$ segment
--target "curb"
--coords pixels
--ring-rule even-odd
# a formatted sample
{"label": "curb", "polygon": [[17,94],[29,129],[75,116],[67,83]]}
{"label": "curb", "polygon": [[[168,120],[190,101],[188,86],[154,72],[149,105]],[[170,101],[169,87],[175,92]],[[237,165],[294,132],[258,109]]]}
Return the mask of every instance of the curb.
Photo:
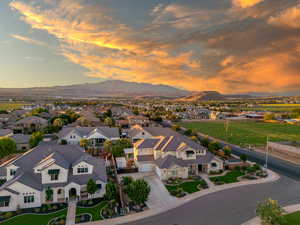
{"label": "curb", "polygon": [[116,225],[134,222],[142,219],[160,214],[184,205],[189,202],[204,196],[217,192],[234,188],[245,186],[258,184],[269,183],[279,180],[280,176],[276,173],[268,169],[269,175],[267,178],[263,178],[258,180],[244,181],[237,183],[228,184],[217,186],[204,190],[194,193],[179,199],[175,202],[166,207],[158,206],[143,212],[132,215],[125,216],[106,220],[102,221],[98,221],[90,223],[81,223],[84,225]]}

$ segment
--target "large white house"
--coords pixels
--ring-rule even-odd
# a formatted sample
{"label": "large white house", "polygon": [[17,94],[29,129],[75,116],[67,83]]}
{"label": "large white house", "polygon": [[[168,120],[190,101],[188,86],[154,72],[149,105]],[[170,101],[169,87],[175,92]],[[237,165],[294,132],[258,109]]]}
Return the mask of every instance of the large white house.
{"label": "large white house", "polygon": [[101,146],[104,142],[106,140],[111,140],[111,141],[120,139],[120,135],[119,130],[118,128],[104,127],[65,127],[60,131],[59,135],[59,139],[62,140],[66,140],[68,144],[78,145],[82,139],[86,139],[89,140],[91,145],[96,146],[94,147]]}
{"label": "large white house", "polygon": [[212,171],[218,171],[224,169],[223,161],[207,151],[207,149],[189,138],[174,131],[168,128],[152,127],[148,127],[144,128],[140,127],[135,127],[136,130],[131,132],[132,136],[135,140],[140,139],[134,143],[134,160],[140,172],[147,172],[154,171],[163,180],[165,180],[174,177],[186,178],[191,175],[199,175],[199,173],[208,173]]}
{"label": "large white house", "polygon": [[[45,203],[67,202],[71,198],[86,199],[104,196],[105,190],[105,186],[107,182],[106,169],[104,160],[99,158],[95,158],[85,153],[83,149],[78,146],[70,145],[60,145],[50,142],[46,142],[33,149],[25,153],[21,156],[8,162],[0,167],[0,178],[8,180],[0,188],[0,211],[13,211],[19,208],[24,208],[39,207]],[[87,182],[91,179],[96,182],[98,189],[96,193],[92,196],[87,193]],[[46,190],[50,188],[53,192],[52,198],[47,200]]]}

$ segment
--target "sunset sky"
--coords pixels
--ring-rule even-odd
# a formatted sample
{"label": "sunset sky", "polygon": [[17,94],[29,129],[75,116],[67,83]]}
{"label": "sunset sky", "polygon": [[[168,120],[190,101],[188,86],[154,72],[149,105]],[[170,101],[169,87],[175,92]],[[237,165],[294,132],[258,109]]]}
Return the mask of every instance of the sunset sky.
{"label": "sunset sky", "polygon": [[266,92],[289,92],[300,91],[300,0],[122,0],[0,0],[0,87],[22,87],[58,85],[100,81],[110,79],[171,85],[193,91],[216,90],[225,93]]}

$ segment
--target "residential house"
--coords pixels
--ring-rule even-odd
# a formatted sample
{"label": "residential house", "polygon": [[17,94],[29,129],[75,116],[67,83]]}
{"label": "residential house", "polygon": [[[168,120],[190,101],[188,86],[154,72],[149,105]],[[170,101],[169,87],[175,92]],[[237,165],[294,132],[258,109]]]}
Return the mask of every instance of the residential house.
{"label": "residential house", "polygon": [[31,135],[21,134],[12,134],[9,136],[12,140],[13,139],[17,146],[17,150],[28,150],[30,147],[29,143]]}
{"label": "residential house", "polygon": [[40,117],[34,116],[28,116],[30,117],[26,117],[16,122],[15,125],[14,130],[18,133],[20,132],[26,134],[34,132],[39,131],[44,128],[48,125],[48,121],[47,120]]}
{"label": "residential house", "polygon": [[127,119],[129,123],[129,124],[131,127],[135,125],[148,126],[149,126],[150,122],[149,118],[141,115],[135,115],[131,116],[128,116]]}
{"label": "residential house", "polygon": [[64,140],[66,140],[68,144],[78,145],[82,139],[86,139],[89,140],[91,145],[95,147],[101,147],[106,140],[111,140],[111,141],[120,139],[119,129],[117,128],[105,127],[64,127],[59,133],[59,141]]}
{"label": "residential house", "polygon": [[208,173],[212,171],[218,171],[224,169],[223,161],[207,151],[207,149],[189,138],[174,131],[168,128],[152,127],[149,129],[145,128],[144,133],[140,134],[136,133],[139,137],[144,136],[144,138],[142,138],[134,144],[134,161],[140,172],[148,172],[153,171],[163,180],[165,180],[174,177],[186,178],[191,175],[198,175],[203,172]]}
{"label": "residential house", "polygon": [[[5,172],[7,181],[0,188],[0,211],[13,211],[19,208],[26,208],[39,207],[43,204],[62,202],[66,202],[71,199],[75,198],[79,199],[89,199],[103,196],[105,192],[105,186],[107,182],[106,169],[104,160],[99,158],[95,158],[85,153],[83,149],[78,146],[66,145],[58,145],[51,142],[43,143],[37,147],[25,153],[16,159],[8,162],[0,167],[0,171]],[[98,189],[96,193],[92,196],[87,193],[87,182],[91,179],[96,182]],[[53,194],[47,197],[46,190],[52,189]]]}
{"label": "residential house", "polygon": [[0,137],[7,137],[13,134],[13,131],[10,129],[0,129]]}

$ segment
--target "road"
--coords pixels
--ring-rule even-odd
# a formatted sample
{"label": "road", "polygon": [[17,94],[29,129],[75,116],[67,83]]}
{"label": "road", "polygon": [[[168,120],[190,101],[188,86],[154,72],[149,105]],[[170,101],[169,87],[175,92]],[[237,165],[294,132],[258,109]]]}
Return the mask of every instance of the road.
{"label": "road", "polygon": [[279,201],[284,206],[292,204],[300,203],[300,196],[299,192],[300,188],[300,182],[284,176],[281,179],[273,183],[245,186],[231,189],[207,195],[186,204],[182,206],[158,215],[135,222],[129,224],[132,225],[239,225],[255,216],[255,210],[258,202],[266,199],[270,197]]}

